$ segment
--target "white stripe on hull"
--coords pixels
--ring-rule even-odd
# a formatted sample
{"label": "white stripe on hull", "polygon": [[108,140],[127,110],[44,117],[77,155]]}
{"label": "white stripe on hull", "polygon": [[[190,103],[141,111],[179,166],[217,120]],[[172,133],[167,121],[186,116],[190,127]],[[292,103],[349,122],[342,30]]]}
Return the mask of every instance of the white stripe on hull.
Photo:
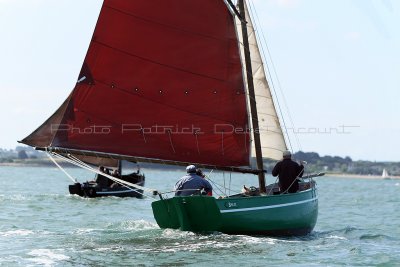
{"label": "white stripe on hull", "polygon": [[137,192],[137,190],[125,190],[121,191],[103,191],[97,192],[95,193],[99,195],[106,194],[117,194],[126,193]]}
{"label": "white stripe on hull", "polygon": [[318,198],[317,197],[310,199],[301,201],[283,204],[274,205],[257,207],[251,208],[234,209],[224,210],[220,210],[221,213],[241,212],[248,211],[260,210],[267,209],[271,209],[276,208],[289,206],[301,204],[317,200]]}

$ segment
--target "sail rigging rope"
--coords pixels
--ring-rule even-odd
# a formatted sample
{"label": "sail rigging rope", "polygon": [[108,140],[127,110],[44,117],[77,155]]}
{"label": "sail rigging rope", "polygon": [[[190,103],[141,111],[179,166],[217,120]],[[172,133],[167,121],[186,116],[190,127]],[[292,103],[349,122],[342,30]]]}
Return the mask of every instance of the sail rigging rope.
{"label": "sail rigging rope", "polygon": [[91,167],[91,166],[77,158],[71,154],[68,154],[68,157],[74,160],[87,167]]}
{"label": "sail rigging rope", "polygon": [[221,196],[227,196],[225,192],[224,194],[224,191],[219,187],[223,187],[219,185],[212,180],[208,178],[209,181],[213,184],[214,188],[218,189],[221,193]]}
{"label": "sail rigging rope", "polygon": [[[263,55],[265,64],[268,74],[270,78],[270,89],[271,87],[275,96],[276,101],[283,124],[287,138],[288,143],[289,142],[290,149],[293,153],[293,150],[290,138],[288,133],[286,124],[281,107],[275,88],[274,81],[273,81],[269,66],[266,59],[263,48],[263,46],[258,46],[261,48],[261,52]],[[257,37],[256,25],[254,23],[253,28],[253,34],[256,34]],[[252,12],[252,10],[249,11]],[[253,15],[252,15],[253,17],[255,16]],[[265,40],[264,41],[266,44]]]}
{"label": "sail rigging rope", "polygon": [[194,133],[195,136],[197,149],[199,155],[200,155],[200,151],[198,137],[197,132]]}
{"label": "sail rigging rope", "polygon": [[226,183],[225,178],[225,172],[223,172],[223,179],[224,183],[223,187],[225,191],[225,195],[227,195],[226,190],[227,189],[226,185],[225,181]]}
{"label": "sail rigging rope", "polygon": [[271,195],[272,192],[275,187],[275,186],[278,182],[279,177],[278,176],[275,180],[275,181],[272,185],[271,183],[271,188],[267,195]]}
{"label": "sail rigging rope", "polygon": [[230,171],[229,185],[229,192],[228,190],[230,196],[231,194],[231,186],[232,174]]}
{"label": "sail rigging rope", "polygon": [[171,130],[167,129],[169,130],[166,132],[168,132],[170,144],[174,154],[176,153],[172,140],[171,134]]}
{"label": "sail rigging rope", "polygon": [[68,158],[59,154],[52,152],[53,155],[57,157],[74,165],[95,173],[103,176],[108,178],[113,181],[121,185],[133,190],[137,189],[142,190],[145,192],[151,193],[151,196],[147,195],[136,190],[136,192],[144,196],[154,198],[154,196],[159,193],[158,192],[157,190],[144,187],[141,186],[136,184],[131,183],[102,172],[96,169],[77,159],[70,154],[69,153]]}
{"label": "sail rigging rope", "polygon": [[54,164],[69,178],[75,183],[78,183],[77,179],[72,177],[69,173],[64,170],[55,160],[51,155],[50,153],[46,151],[46,153],[47,155]]}
{"label": "sail rigging rope", "polygon": [[213,171],[212,169],[208,175],[206,175],[206,177],[215,187],[217,189],[222,193],[221,196],[223,195],[226,196],[226,192],[224,193],[220,187],[223,187],[219,185],[212,180],[210,179],[212,178],[210,178]]}
{"label": "sail rigging rope", "polygon": [[[209,175],[206,175],[206,177],[213,185],[217,189],[221,192],[221,195],[219,196],[223,196],[227,197],[231,194],[231,191],[236,194],[240,194],[241,192],[236,191],[232,191],[230,187],[228,188],[226,187],[225,182],[225,172],[223,172],[223,177],[224,185],[221,185],[212,180],[211,177],[210,177],[213,171],[212,169]],[[229,195],[226,192],[227,188],[229,191]],[[225,192],[221,189],[222,187],[225,191]],[[213,186],[213,191],[217,192],[215,191]]]}
{"label": "sail rigging rope", "polygon": [[[85,169],[95,171],[96,174],[102,175],[110,179],[119,184],[123,185],[127,186],[126,185],[139,189],[146,191],[146,188],[140,186],[120,179],[115,177],[108,174],[102,173],[102,172],[97,170],[89,165],[78,159],[70,154],[68,154],[68,156],[71,160],[71,161],[76,163],[80,165],[78,166],[85,168]],[[156,191],[152,189],[147,189],[150,191],[151,190]]]}
{"label": "sail rigging rope", "polygon": [[[269,56],[272,68],[276,78],[279,90],[280,90],[283,100],[291,125],[293,129],[293,133],[295,137],[297,145],[301,152],[302,148],[298,135],[295,130],[295,126],[287,103],[286,98],[282,89],[281,83],[274,64],[270,50],[263,31],[261,27],[257,27],[256,24],[260,25],[260,20],[257,12],[254,5],[251,1],[249,6],[252,17],[256,18],[257,22],[253,25],[254,31],[258,37],[259,41],[262,38]],[[262,45],[261,46],[261,51],[263,55],[265,64],[267,68],[269,75],[271,79],[271,83],[277,102],[288,139],[292,152],[294,152],[291,143],[289,135],[287,129],[286,125],[280,105],[273,81],[269,66],[266,59],[266,54]],[[258,32],[256,28],[260,28],[261,33]]]}
{"label": "sail rigging rope", "polygon": [[[227,197],[228,196],[225,191],[225,193],[224,193],[221,188],[225,189],[225,190],[229,188],[227,188],[223,185],[221,185],[217,183],[209,178],[207,179],[214,185],[215,185],[218,190],[222,193],[221,196],[223,196]],[[236,194],[240,194],[242,192],[231,190],[229,191],[232,192]]]}
{"label": "sail rigging rope", "polygon": [[280,193],[281,194],[286,194],[288,191],[290,189],[297,179],[298,178],[302,178],[299,176],[303,173],[302,172],[304,173],[304,167],[298,174],[295,179],[293,179],[292,183],[290,185],[285,191]]}

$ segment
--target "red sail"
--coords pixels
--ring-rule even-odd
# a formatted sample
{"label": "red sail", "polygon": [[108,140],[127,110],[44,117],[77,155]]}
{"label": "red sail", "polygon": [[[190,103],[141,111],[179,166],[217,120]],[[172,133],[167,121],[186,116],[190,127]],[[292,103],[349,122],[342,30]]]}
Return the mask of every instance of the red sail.
{"label": "red sail", "polygon": [[[43,140],[47,140],[47,146],[94,151],[154,159],[205,164],[221,166],[240,166],[249,165],[249,137],[246,130],[248,119],[238,43],[234,25],[234,19],[223,0],[205,0],[199,1],[177,0],[137,0],[133,1],[119,0],[105,0],[76,86],[70,96],[57,113],[57,121],[51,118],[22,142],[35,146],[45,146]],[[48,123],[60,123],[56,126],[49,126]],[[56,131],[42,131],[43,127]]]}

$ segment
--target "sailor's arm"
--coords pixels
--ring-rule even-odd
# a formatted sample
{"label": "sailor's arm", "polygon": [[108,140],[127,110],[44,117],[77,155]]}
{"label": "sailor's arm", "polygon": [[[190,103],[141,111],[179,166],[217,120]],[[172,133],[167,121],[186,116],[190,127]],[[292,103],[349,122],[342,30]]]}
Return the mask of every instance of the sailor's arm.
{"label": "sailor's arm", "polygon": [[279,174],[281,162],[278,162],[275,166],[272,171],[272,175],[275,177]]}
{"label": "sailor's arm", "polygon": [[299,166],[298,171],[299,174],[298,177],[302,177],[304,173],[304,166],[302,162],[301,163]]}

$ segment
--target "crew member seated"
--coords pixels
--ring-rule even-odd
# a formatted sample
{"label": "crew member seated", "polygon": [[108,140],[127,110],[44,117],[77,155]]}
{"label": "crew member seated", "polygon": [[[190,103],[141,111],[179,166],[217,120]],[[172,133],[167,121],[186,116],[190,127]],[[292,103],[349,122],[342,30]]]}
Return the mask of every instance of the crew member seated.
{"label": "crew member seated", "polygon": [[120,178],[120,175],[118,170],[114,170],[112,174],[113,177]]}
{"label": "crew member seated", "polygon": [[196,174],[202,178],[206,178],[206,176],[202,171],[201,169],[197,168],[196,170]]}
{"label": "crew member seated", "polygon": [[[108,178],[100,174],[97,174],[96,177],[95,183],[96,182],[98,186],[102,187],[106,187],[108,184]],[[99,170],[102,173],[106,173],[106,171],[105,167],[101,166],[100,165]]]}
{"label": "crew member seated", "polygon": [[[121,178],[118,170],[114,170],[112,174],[112,176],[119,179]],[[120,185],[119,183],[115,182],[110,179],[111,184],[110,187],[112,188],[119,187]]]}
{"label": "crew member seated", "polygon": [[[197,168],[196,170],[196,174],[201,177],[201,178],[206,179],[206,175],[203,173],[201,169]],[[210,192],[206,193],[208,196],[212,196],[212,189]]]}
{"label": "crew member seated", "polygon": [[204,190],[207,195],[211,195],[212,193],[212,187],[210,183],[205,179],[196,174],[197,169],[194,165],[190,165],[186,167],[187,175],[183,176],[176,184],[174,188],[175,192],[175,196],[185,196],[196,195],[200,194],[201,190]]}

